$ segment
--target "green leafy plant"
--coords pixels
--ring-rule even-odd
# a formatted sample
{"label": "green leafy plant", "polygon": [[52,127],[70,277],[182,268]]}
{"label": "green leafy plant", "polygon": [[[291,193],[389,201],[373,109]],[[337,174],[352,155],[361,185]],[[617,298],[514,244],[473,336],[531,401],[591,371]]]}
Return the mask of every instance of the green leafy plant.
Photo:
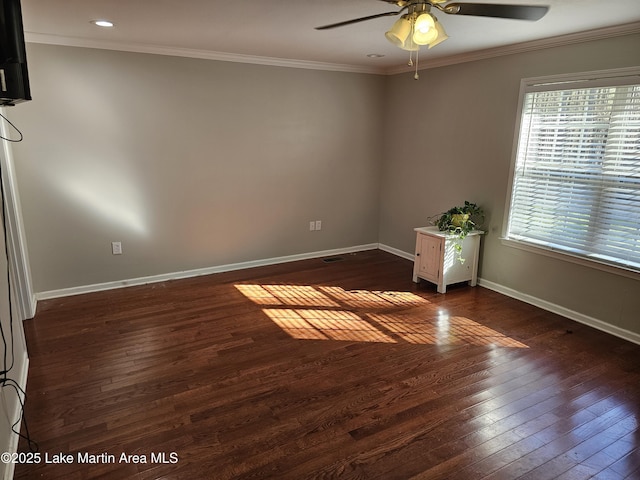
{"label": "green leafy plant", "polygon": [[484,221],[484,214],[483,209],[476,204],[468,201],[465,201],[463,206],[455,206],[443,213],[430,218],[432,224],[438,227],[439,230],[446,232],[455,237],[454,248],[456,252],[457,260],[464,264],[464,258],[462,258],[462,242],[467,235],[472,231],[479,229]]}

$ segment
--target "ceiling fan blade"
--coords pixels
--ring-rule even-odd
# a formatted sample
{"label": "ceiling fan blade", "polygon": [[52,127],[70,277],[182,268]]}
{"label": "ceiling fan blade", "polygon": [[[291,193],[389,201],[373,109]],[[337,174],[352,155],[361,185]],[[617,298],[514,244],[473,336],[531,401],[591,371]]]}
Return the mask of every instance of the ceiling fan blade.
{"label": "ceiling fan blade", "polygon": [[535,5],[518,5],[496,4],[466,3],[449,3],[441,8],[445,13],[463,15],[480,16],[515,19],[534,21],[541,19],[549,10],[549,6]]}
{"label": "ceiling fan blade", "polygon": [[389,16],[394,16],[400,14],[402,10],[400,11],[388,12],[355,19],[336,23],[318,27],[315,27],[316,30],[323,30],[335,28],[348,25],[370,20],[382,17]]}

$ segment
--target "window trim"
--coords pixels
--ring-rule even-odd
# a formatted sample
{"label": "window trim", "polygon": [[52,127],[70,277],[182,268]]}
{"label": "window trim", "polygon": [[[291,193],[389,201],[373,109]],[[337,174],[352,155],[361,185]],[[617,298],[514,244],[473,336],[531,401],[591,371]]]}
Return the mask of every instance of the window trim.
{"label": "window trim", "polygon": [[615,69],[563,74],[550,76],[521,78],[516,117],[514,128],[511,158],[502,228],[501,243],[506,246],[585,266],[630,278],[640,280],[640,272],[624,266],[582,256],[574,255],[569,252],[555,248],[550,245],[539,244],[533,241],[527,241],[508,236],[508,227],[516,168],[521,126],[525,95],[533,91],[545,91],[561,89],[565,87],[572,88],[589,87],[591,83],[600,86],[608,84],[635,84],[640,83],[640,67],[627,67]]}
{"label": "window trim", "polygon": [[584,266],[636,280],[640,280],[640,273],[633,270],[628,269],[621,265],[616,265],[602,262],[595,259],[589,259],[571,254],[567,252],[556,249],[552,247],[548,247],[506,237],[503,235],[500,239],[502,244],[509,247],[541,255],[559,260]]}

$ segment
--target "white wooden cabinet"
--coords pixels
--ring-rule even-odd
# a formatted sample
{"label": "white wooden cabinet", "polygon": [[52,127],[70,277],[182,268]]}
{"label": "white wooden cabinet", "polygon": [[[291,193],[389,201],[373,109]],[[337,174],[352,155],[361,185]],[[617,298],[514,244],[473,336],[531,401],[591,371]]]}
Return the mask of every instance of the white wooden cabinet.
{"label": "white wooden cabinet", "polygon": [[470,286],[475,286],[477,282],[477,274],[480,240],[482,231],[474,231],[469,233],[462,242],[462,250],[461,255],[465,262],[460,263],[454,244],[459,241],[456,236],[440,231],[435,227],[423,227],[415,228],[416,234],[416,245],[413,276],[413,281],[418,283],[421,278],[437,285],[437,291],[445,294],[447,285],[468,281]]}

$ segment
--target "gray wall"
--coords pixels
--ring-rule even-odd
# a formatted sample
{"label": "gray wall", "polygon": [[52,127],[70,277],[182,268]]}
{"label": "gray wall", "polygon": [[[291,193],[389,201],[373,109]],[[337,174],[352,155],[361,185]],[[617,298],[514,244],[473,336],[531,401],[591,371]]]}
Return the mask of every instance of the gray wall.
{"label": "gray wall", "polygon": [[[381,134],[384,78],[371,75],[305,70],[121,52],[29,44],[28,53],[33,100],[14,108],[11,119],[24,131],[25,141],[13,147],[35,292],[41,292],[377,242]],[[111,255],[111,241],[122,241],[124,255]],[[320,232],[309,232],[309,220],[323,220]]]}
{"label": "gray wall", "polygon": [[[407,252],[413,252],[415,239],[413,227],[427,225],[427,218],[466,200],[476,202],[486,210],[488,234],[483,239],[480,275],[483,279],[640,334],[640,281],[627,278],[504,246],[499,239],[502,230],[514,134],[519,88],[521,78],[640,65],[640,35],[632,35],[431,69],[422,72],[418,83],[407,74],[393,76],[386,91],[385,160],[383,164],[381,199],[380,242]],[[407,110],[407,98],[414,98],[415,106]]]}

